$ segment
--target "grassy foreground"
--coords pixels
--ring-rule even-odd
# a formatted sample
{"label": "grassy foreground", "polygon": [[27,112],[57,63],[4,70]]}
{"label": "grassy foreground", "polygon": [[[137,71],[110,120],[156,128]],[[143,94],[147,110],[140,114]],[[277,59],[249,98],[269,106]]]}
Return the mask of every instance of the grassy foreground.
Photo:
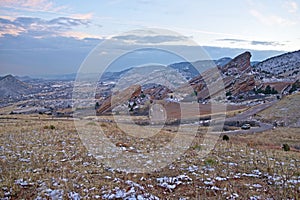
{"label": "grassy foreground", "polygon": [[[130,197],[138,199],[238,199],[299,199],[300,193],[300,156],[299,149],[300,139],[299,128],[279,128],[262,133],[247,135],[229,135],[229,141],[223,141],[221,137],[213,151],[205,157],[199,157],[198,152],[204,147],[203,140],[204,128],[200,128],[191,146],[181,157],[160,170],[152,173],[127,173],[118,171],[105,166],[92,156],[83,145],[74,126],[74,121],[66,119],[53,119],[41,116],[0,116],[0,197],[11,199],[69,199],[122,199]],[[129,138],[113,123],[90,121],[87,126],[101,126],[113,143],[118,144],[126,150],[135,149],[141,151],[152,151],[169,142],[176,133],[174,127],[166,127],[156,136],[147,139],[135,138]],[[283,151],[281,147],[284,142],[291,147],[291,151]]]}

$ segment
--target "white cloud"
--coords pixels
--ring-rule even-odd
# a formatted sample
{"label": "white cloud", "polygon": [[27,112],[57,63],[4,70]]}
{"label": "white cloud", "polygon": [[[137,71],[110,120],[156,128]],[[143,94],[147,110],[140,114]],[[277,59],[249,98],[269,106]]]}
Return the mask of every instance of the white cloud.
{"label": "white cloud", "polygon": [[104,38],[98,35],[95,35],[82,32],[70,31],[66,31],[68,32],[64,32],[59,35],[66,37],[71,37],[79,39],[92,38],[98,39],[102,39]]}
{"label": "white cloud", "polygon": [[85,14],[73,14],[69,17],[73,18],[80,19],[88,20],[92,19],[93,15],[93,13],[87,13]]}
{"label": "white cloud", "polygon": [[250,9],[250,14],[256,18],[262,23],[265,25],[271,26],[276,25],[286,26],[295,25],[297,22],[287,19],[284,18],[280,16],[276,15],[269,15],[263,14],[257,10],[253,9],[251,11]]}
{"label": "white cloud", "polygon": [[0,7],[3,8],[11,8],[19,10],[36,11],[41,12],[57,12],[62,10],[66,10],[68,8],[65,6],[59,6],[55,5],[52,1],[46,0],[1,0],[0,3]]}
{"label": "white cloud", "polygon": [[285,2],[284,8],[285,7],[286,8],[288,12],[293,13],[297,12],[298,10],[298,6],[297,2],[293,1],[289,1]]}
{"label": "white cloud", "polygon": [[43,18],[23,17],[17,17],[19,18],[12,19],[4,18],[0,18],[0,37],[4,37],[7,34],[16,36],[21,35],[25,35],[38,38],[57,36],[73,37],[81,39],[86,37],[93,38],[98,38],[97,36],[83,33],[79,32],[73,31],[75,27],[79,27],[83,26],[87,27],[90,25],[90,21],[85,19],[80,19],[65,17],[60,17],[49,20],[41,19]]}

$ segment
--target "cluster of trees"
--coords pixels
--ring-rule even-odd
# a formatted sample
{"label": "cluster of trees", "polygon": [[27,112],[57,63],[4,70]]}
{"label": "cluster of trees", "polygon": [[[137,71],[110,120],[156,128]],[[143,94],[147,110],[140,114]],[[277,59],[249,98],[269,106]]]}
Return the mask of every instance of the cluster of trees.
{"label": "cluster of trees", "polygon": [[257,90],[255,88],[254,91],[256,94],[262,93],[265,94],[278,94],[278,91],[274,89],[276,88],[269,86],[271,85],[267,85],[265,89],[261,89],[261,88]]}
{"label": "cluster of trees", "polygon": [[291,89],[289,91],[290,94],[297,90],[299,87],[300,89],[300,83],[298,79],[294,84],[293,82]]}

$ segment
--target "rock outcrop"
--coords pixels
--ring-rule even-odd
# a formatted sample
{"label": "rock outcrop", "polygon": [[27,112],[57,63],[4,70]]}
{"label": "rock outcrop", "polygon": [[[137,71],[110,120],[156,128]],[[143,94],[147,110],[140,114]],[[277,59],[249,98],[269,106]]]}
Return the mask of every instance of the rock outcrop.
{"label": "rock outcrop", "polygon": [[223,67],[220,68],[223,74],[227,75],[236,75],[251,71],[251,66],[250,62],[251,54],[250,52],[244,52],[236,57]]}
{"label": "rock outcrop", "polygon": [[[211,98],[213,96],[218,96],[219,93],[224,92],[229,92],[234,95],[235,95],[252,90],[255,86],[255,81],[254,77],[250,72],[252,71],[250,61],[251,55],[248,51],[244,53],[239,55],[233,59],[223,67],[214,68],[207,70],[200,75],[196,77],[189,82],[194,89],[197,93],[197,97],[199,100],[203,100]],[[222,77],[222,80],[219,79]]]}
{"label": "rock outcrop", "polygon": [[97,114],[102,114],[106,112],[110,111],[117,106],[123,104],[128,101],[128,100],[138,96],[141,94],[141,86],[139,85],[133,85],[121,91],[118,91],[113,94],[106,99],[97,110]]}

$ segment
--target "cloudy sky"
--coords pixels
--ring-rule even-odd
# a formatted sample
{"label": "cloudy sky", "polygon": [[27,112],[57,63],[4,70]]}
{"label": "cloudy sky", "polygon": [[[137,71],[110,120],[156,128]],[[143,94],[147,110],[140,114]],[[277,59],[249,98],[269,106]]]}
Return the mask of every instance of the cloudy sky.
{"label": "cloudy sky", "polygon": [[[186,1],[156,0],[97,0],[83,1],[75,0],[71,1],[59,0],[0,0],[0,75],[11,73],[18,75],[75,73],[87,55],[102,41],[112,38],[135,45],[144,45],[152,42],[158,45],[184,45],[183,39],[193,40],[197,46],[204,46],[209,55],[214,59],[225,56],[233,57],[245,50],[251,50],[253,56],[251,60],[260,60],[287,51],[294,51],[300,49],[300,13],[299,8],[300,4],[299,0],[230,0],[226,1],[216,0],[207,1],[191,0]],[[126,32],[137,29],[151,28],[164,29],[176,32],[176,35],[157,35],[153,36],[128,34]],[[188,51],[195,51],[195,44],[186,46]]]}

